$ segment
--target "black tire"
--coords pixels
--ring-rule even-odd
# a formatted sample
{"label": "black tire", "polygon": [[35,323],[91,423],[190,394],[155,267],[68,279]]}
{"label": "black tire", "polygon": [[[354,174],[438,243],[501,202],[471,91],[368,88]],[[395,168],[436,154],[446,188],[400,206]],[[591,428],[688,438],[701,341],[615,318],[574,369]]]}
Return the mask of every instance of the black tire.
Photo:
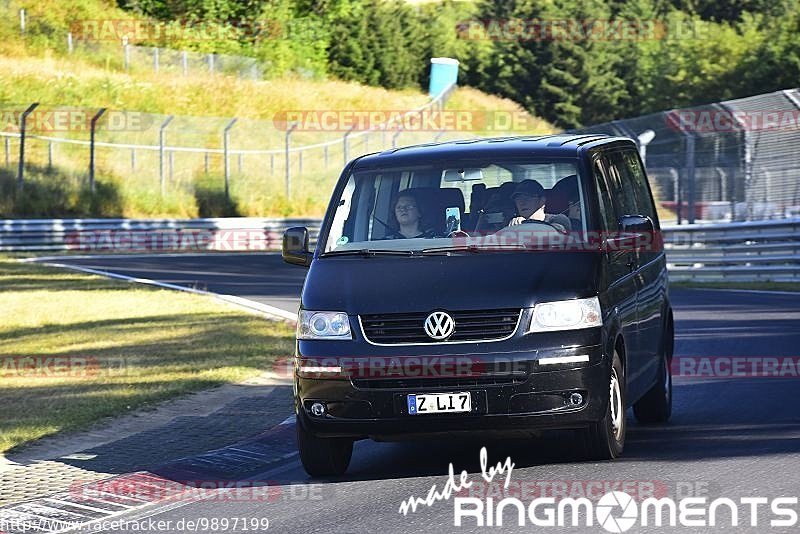
{"label": "black tire", "polygon": [[296,423],[298,448],[301,461],[306,472],[313,477],[339,476],[345,473],[351,460],[354,440],[346,438],[323,438],[315,436],[304,428],[298,418]]}
{"label": "black tire", "polygon": [[626,432],[625,409],[625,382],[624,371],[619,356],[615,350],[610,375],[607,407],[603,417],[583,431],[584,442],[587,457],[592,460],[611,460],[619,457],[623,453]]}
{"label": "black tire", "polygon": [[669,420],[672,410],[672,383],[671,364],[674,339],[671,321],[665,331],[659,371],[659,378],[656,384],[638,401],[634,405],[634,415],[640,423],[647,424],[663,423]]}

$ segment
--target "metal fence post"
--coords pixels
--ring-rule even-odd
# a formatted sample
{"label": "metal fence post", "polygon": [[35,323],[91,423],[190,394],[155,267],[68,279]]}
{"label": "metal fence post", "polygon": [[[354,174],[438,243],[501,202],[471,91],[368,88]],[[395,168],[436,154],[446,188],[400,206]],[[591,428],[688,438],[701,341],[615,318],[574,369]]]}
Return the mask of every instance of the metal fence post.
{"label": "metal fence post", "polygon": [[392,147],[393,149],[397,147],[397,139],[402,132],[402,125],[398,127],[397,131],[393,134],[392,139]]}
{"label": "metal fence post", "polygon": [[349,153],[348,138],[356,126],[352,126],[343,136],[343,158],[345,166],[349,160]]}
{"label": "metal fence post", "polygon": [[160,65],[159,64],[159,48],[155,46],[153,58],[154,72],[158,74]]}
{"label": "metal fence post", "polygon": [[20,30],[20,34],[24,36],[26,28],[26,14],[25,9],[20,9],[19,12]]}
{"label": "metal fence post", "polygon": [[89,174],[89,179],[90,189],[93,193],[95,190],[95,148],[96,126],[97,122],[106,111],[106,108],[101,108],[92,118],[90,122],[90,151]]}
{"label": "metal fence post", "polygon": [[214,55],[212,54],[208,54],[207,57],[208,68],[209,72],[214,72]]}
{"label": "metal fence post", "polygon": [[687,183],[688,190],[687,199],[688,210],[687,217],[687,222],[692,225],[695,221],[695,177],[696,173],[695,164],[695,136],[689,131],[686,141],[686,161]]}
{"label": "metal fence post", "polygon": [[126,35],[123,39],[123,62],[124,70],[129,70],[130,64],[130,52],[129,48],[128,39]]}
{"label": "metal fence post", "polygon": [[134,171],[136,170],[136,151],[135,149],[131,149],[131,170]]}
{"label": "metal fence post", "polygon": [[291,134],[298,124],[296,123],[291,123],[287,129],[285,137],[285,190],[286,198],[289,199],[291,194],[291,181],[290,158],[290,142]]}
{"label": "metal fence post", "polygon": [[182,68],[184,76],[188,75],[188,54],[186,50],[182,51]]}
{"label": "metal fence post", "polygon": [[329,148],[327,144],[325,147],[324,145],[324,166],[327,168],[329,160]]}
{"label": "metal fence post", "polygon": [[298,175],[302,177],[303,169],[303,155],[304,151],[302,149],[298,151]]}
{"label": "metal fence post", "polygon": [[676,215],[677,223],[679,226],[682,222],[681,195],[681,187],[680,172],[674,168],[670,168],[669,171],[672,178],[673,184],[673,199],[675,203],[676,207]]}
{"label": "metal fence post", "polygon": [[227,200],[230,198],[229,193],[230,166],[229,157],[229,134],[231,129],[237,121],[237,118],[233,118],[225,127],[223,133],[223,144],[224,166],[225,195]]}
{"label": "metal fence post", "polygon": [[159,178],[161,191],[161,195],[164,196],[165,192],[164,163],[165,137],[165,129],[175,117],[171,115],[161,124],[159,131]]}
{"label": "metal fence post", "polygon": [[275,156],[274,154],[270,154],[270,174],[273,175],[274,175],[275,165]]}
{"label": "metal fence post", "polygon": [[35,108],[39,106],[39,102],[37,102],[30,105],[22,114],[20,118],[20,139],[19,160],[18,165],[17,186],[21,189],[24,183],[24,165],[25,149],[26,123],[28,115],[33,112]]}
{"label": "metal fence post", "polygon": [[53,144],[51,140],[49,143],[48,141],[48,171],[52,171],[53,165]]}
{"label": "metal fence post", "polygon": [[[725,104],[721,104],[730,114],[742,132],[743,143],[744,147],[743,160],[744,182],[745,180],[744,195],[745,206],[746,208],[745,219],[750,220],[750,201],[749,192],[752,184],[753,168],[752,170],[753,154],[752,134],[750,128],[746,122],[736,111],[733,107]],[[731,203],[732,222],[736,220],[736,203],[735,199],[736,193],[735,183],[731,189],[730,201]]]}
{"label": "metal fence post", "polygon": [[67,44],[68,54],[72,54],[74,50],[73,37],[72,33],[68,31],[67,36]]}
{"label": "metal fence post", "polygon": [[10,166],[10,158],[11,146],[11,142],[9,138],[5,138],[4,146],[5,152],[5,164],[6,166]]}
{"label": "metal fence post", "polygon": [[204,168],[205,174],[209,174],[209,160],[210,156],[208,152],[204,152]]}

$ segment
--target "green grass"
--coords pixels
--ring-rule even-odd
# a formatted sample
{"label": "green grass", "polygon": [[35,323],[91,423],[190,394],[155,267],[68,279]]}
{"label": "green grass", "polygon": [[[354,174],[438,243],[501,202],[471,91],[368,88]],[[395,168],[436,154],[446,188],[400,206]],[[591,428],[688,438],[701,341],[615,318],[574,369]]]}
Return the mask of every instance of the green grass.
{"label": "green grass", "polygon": [[739,282],[731,281],[709,282],[698,282],[683,281],[679,282],[672,282],[670,286],[681,288],[730,289],[758,290],[765,291],[781,291],[800,292],[800,282],[779,282],[769,281]]}
{"label": "green grass", "polygon": [[[276,358],[289,355],[293,352],[293,329],[287,324],[242,312],[208,297],[144,287],[48,267],[21,263],[3,256],[0,260],[0,305],[4,319],[0,327],[0,401],[4,409],[0,417],[0,453],[57,432],[81,430],[103,418],[116,416],[188,393],[246,379],[267,370]],[[21,357],[70,357],[72,362],[88,362],[91,371],[57,372],[51,375],[17,368]]]}

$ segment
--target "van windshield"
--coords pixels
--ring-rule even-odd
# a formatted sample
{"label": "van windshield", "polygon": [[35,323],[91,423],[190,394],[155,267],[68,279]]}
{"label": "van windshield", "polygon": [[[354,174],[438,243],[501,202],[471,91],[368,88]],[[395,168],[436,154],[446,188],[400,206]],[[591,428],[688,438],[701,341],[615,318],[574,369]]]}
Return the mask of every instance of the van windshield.
{"label": "van windshield", "polygon": [[459,250],[488,252],[497,250],[539,248],[555,242],[563,244],[565,240],[581,240],[586,233],[586,200],[576,158],[561,158],[549,160],[532,159],[484,162],[477,164],[455,162],[424,166],[392,167],[356,171],[350,175],[336,203],[324,249],[325,254],[407,253],[412,252],[432,253]]}

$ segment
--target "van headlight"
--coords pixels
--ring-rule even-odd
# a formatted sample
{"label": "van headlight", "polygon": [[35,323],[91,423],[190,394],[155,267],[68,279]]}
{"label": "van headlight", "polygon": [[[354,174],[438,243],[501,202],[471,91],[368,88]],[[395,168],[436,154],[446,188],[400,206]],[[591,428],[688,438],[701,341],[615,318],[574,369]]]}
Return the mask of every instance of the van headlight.
{"label": "van headlight", "polygon": [[342,312],[312,311],[300,310],[298,316],[297,331],[296,335],[297,339],[352,339],[348,315]]}
{"label": "van headlight", "polygon": [[590,297],[592,298],[549,302],[537,304],[534,308],[528,333],[550,331],[579,329],[602,326],[602,315],[598,297]]}

